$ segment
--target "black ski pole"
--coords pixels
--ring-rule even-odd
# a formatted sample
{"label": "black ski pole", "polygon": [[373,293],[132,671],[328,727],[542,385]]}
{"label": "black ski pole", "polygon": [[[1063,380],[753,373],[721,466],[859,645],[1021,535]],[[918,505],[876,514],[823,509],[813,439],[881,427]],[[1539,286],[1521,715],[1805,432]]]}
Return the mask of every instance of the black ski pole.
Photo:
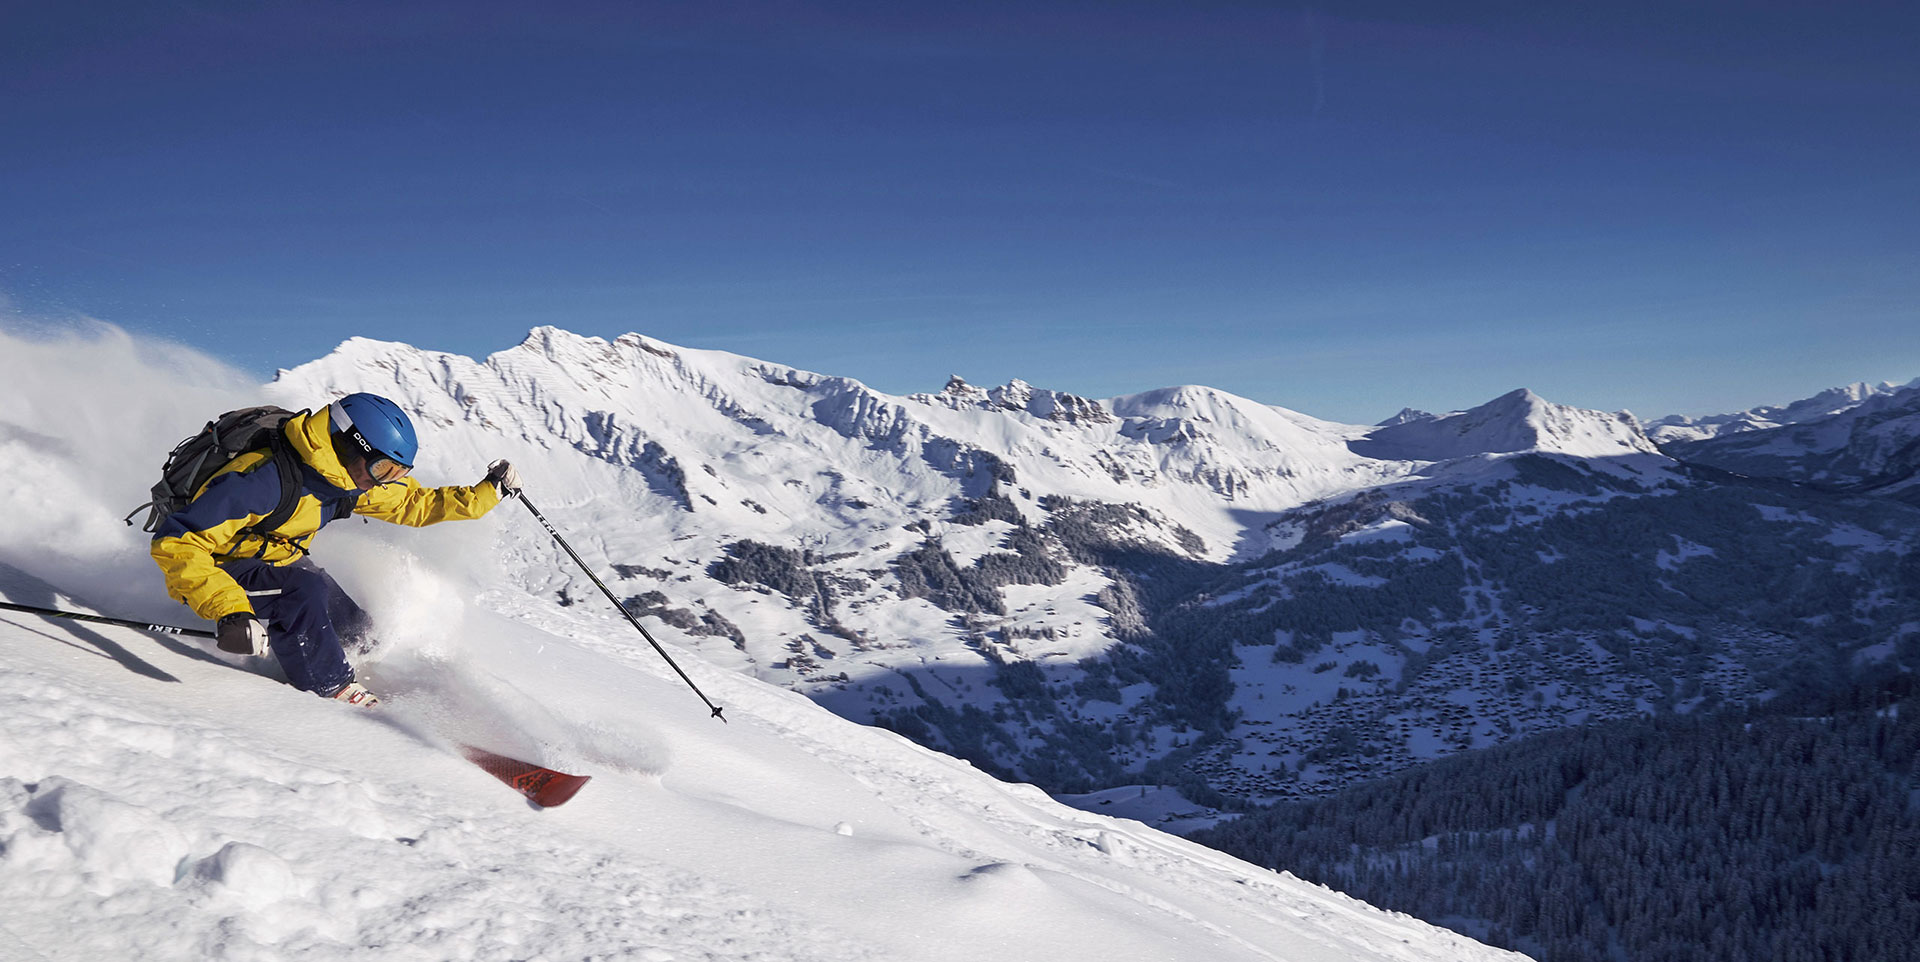
{"label": "black ski pole", "polygon": [[53,617],[118,626],[163,633],[209,638],[217,637],[215,631],[151,623],[65,610],[18,604],[0,601],[0,609],[10,610]]}
{"label": "black ski pole", "polygon": [[726,722],[722,708],[715,705],[697,686],[608,587],[595,575],[587,564],[558,531],[526,497],[524,492],[516,492],[515,496],[548,532],[555,541],[573,560],[679,676],[712,711],[712,716]]}

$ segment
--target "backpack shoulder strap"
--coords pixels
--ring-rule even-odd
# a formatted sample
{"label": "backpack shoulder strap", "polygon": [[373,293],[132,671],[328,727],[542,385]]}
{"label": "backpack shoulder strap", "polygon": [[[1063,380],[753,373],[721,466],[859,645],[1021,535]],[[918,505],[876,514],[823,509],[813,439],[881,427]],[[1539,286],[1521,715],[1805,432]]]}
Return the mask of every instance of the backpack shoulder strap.
{"label": "backpack shoulder strap", "polygon": [[280,497],[274,511],[246,530],[264,537],[269,536],[292,517],[303,489],[300,473],[298,455],[294,452],[277,427],[270,433],[269,448],[280,482]]}

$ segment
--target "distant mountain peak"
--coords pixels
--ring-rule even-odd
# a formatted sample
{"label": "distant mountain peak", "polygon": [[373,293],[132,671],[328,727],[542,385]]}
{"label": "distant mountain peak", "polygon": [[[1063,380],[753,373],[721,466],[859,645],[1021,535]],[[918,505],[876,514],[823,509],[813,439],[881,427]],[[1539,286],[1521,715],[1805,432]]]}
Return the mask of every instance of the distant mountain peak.
{"label": "distant mountain peak", "polygon": [[1489,404],[1510,403],[1546,403],[1544,399],[1527,388],[1521,387],[1494,398]]}
{"label": "distant mountain peak", "polygon": [[1886,381],[1875,383],[1860,381],[1826,389],[1808,397],[1782,405],[1765,405],[1736,412],[1698,417],[1671,414],[1643,424],[1651,439],[1663,444],[1704,440],[1725,435],[1762,430],[1819,420],[1847,412],[1877,398],[1920,389],[1920,377],[1903,384]]}
{"label": "distant mountain peak", "polygon": [[1630,454],[1659,454],[1658,449],[1642,431],[1637,421],[1625,412],[1612,414],[1555,404],[1522,387],[1473,408],[1444,415],[1393,419],[1364,436],[1349,443],[1350,450],[1367,457],[1393,460],[1442,461],[1481,455],[1539,451],[1587,457],[1609,457]]}
{"label": "distant mountain peak", "polygon": [[1388,419],[1378,422],[1376,426],[1385,427],[1435,419],[1436,415],[1425,411],[1407,407]]}
{"label": "distant mountain peak", "polygon": [[1098,402],[1067,393],[1037,388],[1016,377],[1003,386],[983,389],[968,383],[955,373],[938,395],[918,394],[910,396],[910,400],[943,405],[958,410],[965,408],[999,411],[1021,412],[1045,420],[1078,424],[1109,423],[1115,419]]}
{"label": "distant mountain peak", "polygon": [[[1664,436],[1663,445],[1678,458],[1754,477],[1782,478],[1833,487],[1890,494],[1903,490],[1908,501],[1920,484],[1920,384],[1903,386],[1855,384],[1832,389],[1789,407],[1742,412],[1708,426],[1716,433],[1690,435],[1672,427]],[[1823,405],[1840,407],[1836,413],[1813,415]]]}

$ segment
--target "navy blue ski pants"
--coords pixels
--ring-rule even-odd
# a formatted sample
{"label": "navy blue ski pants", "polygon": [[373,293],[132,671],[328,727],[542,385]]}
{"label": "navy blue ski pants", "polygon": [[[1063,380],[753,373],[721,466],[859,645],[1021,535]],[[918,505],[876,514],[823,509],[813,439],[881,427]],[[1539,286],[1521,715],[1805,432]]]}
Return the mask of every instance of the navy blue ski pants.
{"label": "navy blue ski pants", "polygon": [[330,696],[354,680],[354,673],[346,658],[343,644],[363,648],[371,641],[372,619],[319,567],[306,558],[283,567],[251,559],[231,562],[222,566],[247,592],[257,617],[267,626],[272,651],[294,688]]}

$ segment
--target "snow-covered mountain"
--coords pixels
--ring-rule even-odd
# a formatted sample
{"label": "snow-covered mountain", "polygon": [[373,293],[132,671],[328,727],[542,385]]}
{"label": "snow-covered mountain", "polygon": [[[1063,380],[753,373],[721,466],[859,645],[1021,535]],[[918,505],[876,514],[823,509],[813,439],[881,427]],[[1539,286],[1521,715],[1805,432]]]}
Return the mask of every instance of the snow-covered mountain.
{"label": "snow-covered mountain", "polygon": [[1667,442],[1664,449],[1682,459],[1754,477],[1789,479],[1798,482],[1912,498],[1920,489],[1915,473],[1920,470],[1920,384],[1881,393],[1873,393],[1833,414],[1806,417],[1798,422],[1714,436],[1700,440]]}
{"label": "snow-covered mountain", "polygon": [[1647,433],[1658,444],[1699,441],[1725,435],[1770,429],[1828,418],[1849,411],[1872,399],[1920,387],[1920,378],[1905,384],[1858,382],[1825,390],[1814,395],[1785,405],[1756,407],[1744,411],[1696,418],[1680,415],[1671,415],[1643,423]]}
{"label": "snow-covered mountain", "polygon": [[[1898,520],[1830,518],[1782,533],[1725,518],[1816,517],[1824,510],[1766,506],[1692,476],[1656,448],[1631,415],[1576,410],[1518,390],[1469,410],[1369,426],[1336,424],[1195,385],[1092,400],[1016,382],[982,389],[955,377],[939,392],[890,397],[849,379],[628,335],[608,341],[541,327],[519,346],[479,360],[360,338],[278,377],[267,395],[293,408],[356,389],[385,392],[419,415],[429,440],[422,471],[457,476],[503,453],[528,466],[529,494],[573,529],[590,533],[587,551],[637,612],[716,663],[795,690],[851,720],[880,723],[1007,777],[1032,780],[1096,806],[1138,783],[1180,784],[1190,800],[1263,799],[1306,794],[1579,720],[1771,696],[1777,652],[1810,643],[1775,624],[1718,573],[1754,537],[1778,539],[1785,555],[1826,523],[1885,528],[1884,543],[1899,546]],[[1479,654],[1569,630],[1596,648],[1676,650],[1672,667],[1609,653],[1571,685],[1547,651],[1484,676],[1470,669]],[[1675,547],[1570,531],[1551,547],[1519,547],[1539,532],[1604,515],[1630,527],[1694,497],[1723,500]],[[507,536],[521,588],[569,602],[592,598],[594,589],[532,529]],[[1565,607],[1611,582],[1673,577],[1672,570],[1716,586],[1690,589],[1731,620],[1707,624],[1663,588]],[[1720,637],[1725,661],[1684,660],[1669,639],[1682,630]],[[1474,580],[1508,567],[1513,550],[1575,564]],[[1174,827],[1207,810],[1170,795],[1153,816]],[[1593,572],[1540,594],[1546,573]],[[1421,708],[1462,694],[1472,688],[1465,711]],[[1454,517],[1461,497],[1486,506],[1472,518]]]}
{"label": "snow-covered mountain", "polygon": [[1435,417],[1407,411],[1350,444],[1353,451],[1375,459],[1413,461],[1443,461],[1490,453],[1550,452],[1588,458],[1602,458],[1633,454],[1659,454],[1658,449],[1628,412],[1608,415],[1549,402],[1522,388],[1469,410]]}
{"label": "snow-covered mountain", "polygon": [[[681,510],[672,525],[675,539],[695,530],[803,541],[830,553],[877,545],[891,525],[915,523],[998,488],[1029,522],[1048,516],[1043,497],[1133,505],[1143,510],[1158,541],[1194,557],[1220,561],[1245,552],[1252,518],[1430,473],[1432,463],[1529,451],[1593,458],[1659,453],[1630,416],[1570,409],[1520,389],[1471,410],[1381,427],[1336,424],[1204,387],[1185,386],[1096,401],[1035,388],[1023,382],[982,390],[955,376],[941,392],[890,397],[849,379],[812,373],[722,352],[679,348],[630,334],[610,342],[540,327],[523,344],[481,360],[363,339],[350,340],[326,358],[281,373],[268,391],[290,407],[353,389],[387,392],[446,432],[426,458],[471,460],[481,442],[585,455],[556,460],[557,479],[596,491],[606,464],[629,486],[636,468],[652,492]],[[1199,537],[1182,542],[1174,533],[1182,527]]]}
{"label": "snow-covered mountain", "polygon": [[[1057,686],[1104,685],[1083,664],[1123,645],[1130,616],[1119,551],[1202,565],[1249,559],[1290,543],[1283,513],[1394,484],[1498,474],[1500,460],[1527,454],[1665,462],[1630,417],[1576,410],[1518,390],[1472,410],[1384,427],[1340,425],[1195,385],[1094,401],[1015,383],[983,390],[954,377],[941,392],[891,397],[852,381],[716,351],[689,350],[630,334],[609,342],[542,327],[519,346],[479,361],[385,342],[352,339],[326,358],[280,373],[269,393],[294,408],[355,389],[393,395],[433,430],[423,470],[478,464],[503,451],[530,464],[529,489],[596,530],[596,548],[647,613],[698,634],[710,659],[798,689],[851,718],[916,726],[906,715],[922,711],[1006,712],[1005,666],[1035,664]],[[1151,684],[1072,714],[1001,726],[973,756],[1032,757],[1084,723],[1106,728],[1147,710],[1157,696]],[[1162,757],[1184,740],[1178,723],[1145,724],[1142,746],[1115,754],[1115,765]],[[530,567],[528,587],[584,598],[579,578],[552,564]],[[956,748],[952,730],[932,742]]]}
{"label": "snow-covered mountain", "polygon": [[[315,555],[381,619],[384,653],[367,669],[390,703],[372,716],[272,684],[270,665],[135,631],[0,612],[0,957],[39,960],[251,958],[1101,960],[1487,960],[1512,956],[1122,820],[1075,810],[880,730],[851,724],[751,675],[783,672],[761,661],[808,617],[767,591],[732,586],[702,573],[748,534],[854,555],[822,573],[848,582],[908,541],[894,524],[907,518],[965,533],[1015,523],[931,521],[955,506],[1046,477],[1083,496],[1118,489],[1162,496],[1126,522],[1141,539],[1180,540],[1175,526],[1227,513],[1178,503],[1213,483],[1159,465],[1248,470],[1243,496],[1271,506],[1376,471],[1333,444],[1330,462],[1233,443],[1213,426],[1239,415],[1280,436],[1339,431],[1223,400],[1201,418],[1167,406],[1162,441],[1128,439],[1136,474],[1105,471],[1078,432],[1139,424],[1135,404],[1104,403],[1114,421],[1050,419],[1026,403],[1010,415],[878,395],[852,382],[629,338],[609,344],[548,331],[484,363],[364,341],[282,377],[267,394],[309,406],[346,387],[386,391],[413,409],[427,443],[418,473],[430,482],[474,480],[490,455],[519,459],[531,494],[597,564],[620,565],[618,583],[738,621],[741,641],[656,623],[660,638],[732,720],[717,724],[607,605],[593,603],[538,529],[510,503],[483,521],[414,531],[358,523],[329,528]],[[120,523],[174,438],[261,393],[202,359],[112,333],[43,342],[6,334],[0,362],[0,597],[181,623],[187,615],[164,598],[141,533]],[[594,775],[588,789],[564,808],[538,812],[448,750],[457,739]],[[917,629],[943,620],[834,579],[839,618],[864,601],[865,655],[910,656]],[[1021,515],[1069,512],[1005,495]]]}
{"label": "snow-covered mountain", "polygon": [[1096,402],[1019,383],[982,390],[955,378],[939,393],[889,397],[850,379],[812,373],[727,353],[673,347],[631,333],[611,342],[541,327],[519,346],[481,360],[356,338],[323,359],[280,373],[271,392],[291,405],[350,389],[383,390],[449,431],[445,440],[460,457],[479,439],[547,450],[568,446],[586,459],[561,459],[577,471],[584,460],[642,471],[656,491],[711,529],[716,521],[771,535],[874,541],[862,532],[885,522],[918,520],[942,504],[983,494],[996,483],[1027,505],[1041,492],[1068,498],[1137,503],[1169,526],[1184,525],[1205,539],[1207,557],[1228,556],[1245,512],[1271,512],[1403,475],[1406,468],[1349,453],[1345,443],[1366,429],[1326,422],[1204,388],[1186,387]]}

